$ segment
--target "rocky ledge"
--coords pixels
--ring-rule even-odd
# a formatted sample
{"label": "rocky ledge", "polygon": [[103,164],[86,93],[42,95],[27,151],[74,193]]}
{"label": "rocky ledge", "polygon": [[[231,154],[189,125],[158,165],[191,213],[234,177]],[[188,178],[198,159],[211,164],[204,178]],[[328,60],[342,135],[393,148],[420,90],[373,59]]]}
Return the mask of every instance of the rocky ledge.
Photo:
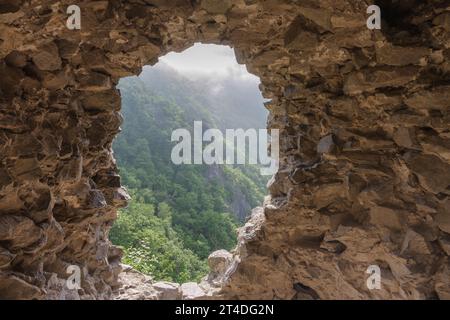
{"label": "rocky ledge", "polygon": [[123,271],[119,275],[119,281],[121,285],[114,293],[114,299],[119,300],[196,300],[221,299],[220,291],[226,276],[227,272],[232,265],[233,255],[225,250],[219,250],[211,254],[208,258],[208,264],[210,268],[210,273],[202,279],[201,283],[191,282],[181,284],[163,281],[154,281],[152,277],[141,273],[135,270],[131,266],[125,265],[121,265]]}

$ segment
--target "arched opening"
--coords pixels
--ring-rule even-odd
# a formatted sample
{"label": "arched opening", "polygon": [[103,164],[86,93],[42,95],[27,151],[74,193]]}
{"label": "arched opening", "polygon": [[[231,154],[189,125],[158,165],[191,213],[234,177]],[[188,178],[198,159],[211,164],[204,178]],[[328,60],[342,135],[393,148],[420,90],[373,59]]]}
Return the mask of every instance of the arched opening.
{"label": "arched opening", "polygon": [[[112,153],[112,144],[121,124],[120,99],[116,86],[121,78],[139,73],[143,65],[150,64],[167,52],[183,50],[196,41],[234,45],[238,60],[261,78],[264,96],[272,99],[268,127],[281,129],[280,168],[269,188],[270,197],[240,231],[233,272],[220,297],[243,299],[289,299],[305,297],[327,299],[386,299],[449,298],[449,262],[449,118],[449,17],[447,1],[374,1],[382,9],[382,30],[369,30],[366,24],[367,2],[344,1],[330,6],[329,1],[213,1],[207,0],[85,1],[79,2],[82,30],[67,29],[67,2],[19,1],[5,0],[0,6],[0,299],[108,299],[120,285],[121,253],[109,242],[108,233],[116,217],[116,210],[127,201]],[[373,265],[384,274],[382,290],[372,290],[366,286],[367,272]],[[71,270],[78,281],[76,287],[66,285]]]}
{"label": "arched opening", "polygon": [[[122,129],[113,146],[114,153],[124,185],[132,197],[128,206],[119,211],[119,216],[110,233],[110,238],[114,244],[122,247],[124,251],[123,263],[130,265],[136,270],[159,280],[181,283],[186,282],[199,282],[208,272],[207,258],[211,253],[220,249],[230,251],[236,246],[237,230],[247,219],[253,208],[261,205],[266,194],[266,184],[271,176],[262,174],[262,160],[259,156],[255,164],[250,156],[262,146],[267,153],[267,145],[263,147],[263,141],[253,141],[253,133],[260,134],[265,132],[268,113],[264,106],[265,101],[258,87],[260,83],[259,78],[247,72],[245,65],[238,65],[233,49],[227,46],[198,43],[181,53],[170,53],[161,58],[156,65],[144,67],[141,75],[121,79],[118,87],[121,92],[124,121]],[[181,153],[189,152],[193,158],[178,164],[173,158],[176,145],[187,141],[174,141],[173,133],[177,130],[184,130],[190,133],[192,145]],[[217,141],[217,137],[201,142],[202,157],[201,162],[195,161],[195,143],[206,138],[208,132],[223,133],[222,141]],[[246,134],[244,150],[237,150],[240,137],[228,136],[228,132],[241,130]],[[215,157],[212,163],[207,161],[207,148],[217,142],[223,144],[210,153]],[[233,153],[234,161],[228,161],[230,147]],[[239,161],[242,151],[244,163]]]}

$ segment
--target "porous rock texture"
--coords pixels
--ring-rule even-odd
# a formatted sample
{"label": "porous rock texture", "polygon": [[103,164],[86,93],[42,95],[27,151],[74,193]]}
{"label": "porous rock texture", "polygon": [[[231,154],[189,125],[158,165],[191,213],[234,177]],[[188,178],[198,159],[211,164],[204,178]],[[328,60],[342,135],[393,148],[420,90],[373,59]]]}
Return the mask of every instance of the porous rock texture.
{"label": "porous rock texture", "polygon": [[[246,299],[407,299],[450,298],[450,6],[449,0],[379,0],[383,21],[381,30],[369,30],[366,25],[368,0],[122,0],[96,1],[0,0],[0,298],[19,299],[109,299],[121,285],[119,281],[121,251],[110,244],[108,234],[118,208],[126,204],[128,196],[121,185],[111,146],[122,120],[120,113],[120,93],[115,87],[121,77],[138,74],[142,66],[156,63],[158,57],[172,51],[181,51],[198,42],[232,45],[240,62],[247,65],[248,70],[261,78],[263,95],[272,101],[266,104],[270,112],[268,127],[281,129],[280,169],[271,181],[264,207],[255,209],[249,221],[239,232],[239,243],[226,268],[222,265],[215,297]],[[65,281],[69,264],[79,266],[82,272],[81,290],[68,290]],[[81,7],[81,30],[68,30],[66,8],[73,3]],[[380,290],[368,290],[366,269],[371,265],[381,267],[382,285]],[[184,284],[187,294],[198,291],[194,284]]]}

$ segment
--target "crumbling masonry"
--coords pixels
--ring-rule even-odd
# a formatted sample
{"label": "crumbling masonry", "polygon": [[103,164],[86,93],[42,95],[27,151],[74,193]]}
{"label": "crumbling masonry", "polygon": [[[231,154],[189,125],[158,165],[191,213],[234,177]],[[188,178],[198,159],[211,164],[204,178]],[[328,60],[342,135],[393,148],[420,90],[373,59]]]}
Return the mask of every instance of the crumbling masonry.
{"label": "crumbling masonry", "polygon": [[[271,182],[263,209],[255,210],[249,222],[239,232],[239,242],[215,292],[218,297],[250,299],[371,299],[384,298],[409,299],[450,298],[450,2],[446,0],[374,1],[382,8],[382,30],[370,30],[366,27],[368,0],[122,0],[94,1],[0,0],[0,298],[21,299],[110,299],[119,282],[121,252],[108,241],[108,232],[116,217],[116,209],[126,204],[128,196],[121,185],[111,146],[121,124],[120,93],[115,87],[121,77],[138,74],[144,65],[154,64],[159,57],[171,51],[182,51],[196,42],[223,44],[233,46],[240,63],[245,63],[250,71],[261,78],[263,95],[271,100],[268,127],[281,129],[280,169]],[[82,271],[82,288],[74,293],[65,287],[68,265],[78,265]],[[66,8],[73,3],[81,8],[81,30],[68,30]],[[366,269],[371,265],[381,266],[382,289],[368,290]]]}

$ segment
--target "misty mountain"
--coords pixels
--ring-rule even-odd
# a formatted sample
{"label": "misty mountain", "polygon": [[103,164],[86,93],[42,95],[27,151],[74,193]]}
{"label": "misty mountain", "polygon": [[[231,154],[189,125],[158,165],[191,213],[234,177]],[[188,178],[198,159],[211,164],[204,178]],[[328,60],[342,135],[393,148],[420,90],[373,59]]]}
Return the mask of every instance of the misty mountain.
{"label": "misty mountain", "polygon": [[172,131],[179,128],[185,128],[192,132],[193,122],[203,120],[203,128],[235,129],[240,128],[265,128],[267,112],[263,106],[263,100],[254,81],[234,76],[210,78],[197,77],[189,79],[165,65],[160,65],[150,68],[145,68],[140,76],[122,79],[119,85],[121,91],[124,122],[120,133],[113,146],[123,183],[128,189],[133,198],[129,207],[122,210],[111,232],[111,240],[125,249],[125,261],[143,272],[154,274],[166,279],[183,281],[196,278],[204,272],[206,258],[213,250],[234,248],[236,241],[235,230],[246,218],[253,207],[260,205],[266,192],[264,187],[269,177],[260,175],[259,167],[254,165],[176,165],[171,162],[171,151],[176,142],[171,142]]}
{"label": "misty mountain", "polygon": [[241,128],[246,129],[250,128],[265,129],[268,112],[263,106],[264,99],[257,87],[256,78],[244,77],[230,73],[229,75],[204,75],[198,74],[190,78],[183,76],[166,64],[161,62],[152,67],[145,67],[139,78],[150,91],[155,92],[179,105],[186,111],[187,121],[202,120],[207,122],[208,126],[224,130],[224,129]]}

